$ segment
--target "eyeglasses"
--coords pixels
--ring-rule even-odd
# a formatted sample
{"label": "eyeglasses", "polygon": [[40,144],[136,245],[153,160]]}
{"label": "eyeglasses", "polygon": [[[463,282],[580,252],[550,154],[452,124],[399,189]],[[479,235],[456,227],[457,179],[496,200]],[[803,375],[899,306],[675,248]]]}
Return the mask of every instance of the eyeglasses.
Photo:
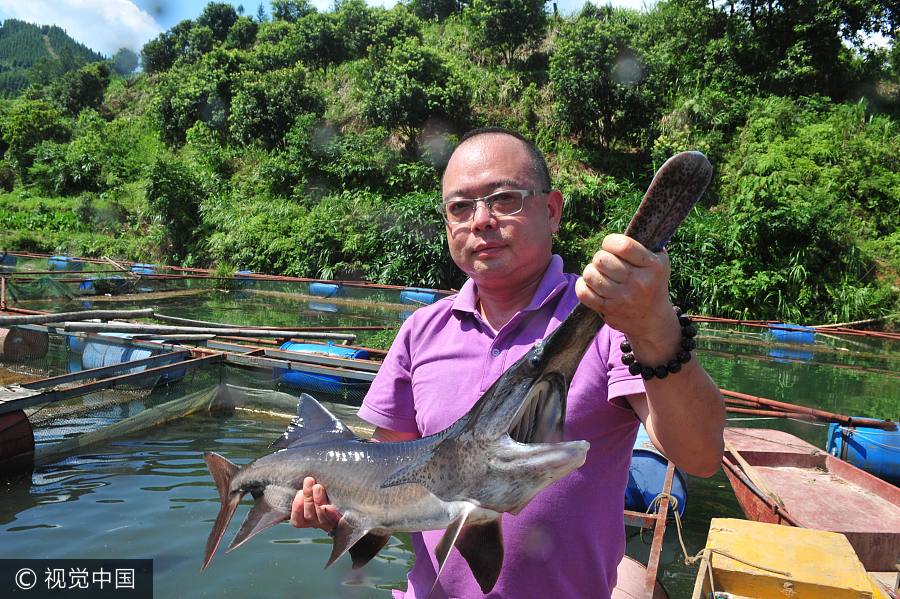
{"label": "eyeglasses", "polygon": [[510,216],[518,213],[523,210],[525,198],[541,194],[549,193],[549,190],[525,189],[512,189],[499,191],[484,197],[471,199],[463,198],[451,198],[440,203],[437,208],[447,224],[460,224],[468,222],[474,218],[478,202],[483,202],[491,214],[496,217],[503,216]]}

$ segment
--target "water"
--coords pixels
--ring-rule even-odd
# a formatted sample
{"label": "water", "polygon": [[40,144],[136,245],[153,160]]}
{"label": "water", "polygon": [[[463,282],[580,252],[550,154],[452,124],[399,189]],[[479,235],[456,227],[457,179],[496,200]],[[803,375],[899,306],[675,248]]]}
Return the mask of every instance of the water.
{"label": "water", "polygon": [[230,555],[220,550],[207,573],[199,572],[205,542],[220,504],[201,455],[211,447],[237,463],[245,463],[267,451],[266,446],[283,431],[283,421],[247,416],[238,411],[230,419],[208,416],[193,417],[149,432],[139,438],[124,439],[37,470],[32,476],[7,480],[0,509],[0,557],[105,558],[153,558],[156,597],[249,597],[258,596],[299,597],[385,597],[389,587],[404,581],[411,553],[396,536],[365,570],[353,572],[345,559],[322,571],[331,549],[330,540],[319,531],[297,530],[287,525],[277,526]]}
{"label": "water", "polygon": [[[36,468],[33,474],[0,480],[4,488],[0,512],[0,557],[129,557],[154,558],[156,595],[160,597],[252,596],[307,597],[389,597],[386,589],[402,585],[412,558],[405,537],[397,537],[363,570],[352,572],[346,557],[322,572],[332,545],[320,531],[299,531],[287,525],[275,526],[232,554],[224,555],[221,550],[206,573],[198,572],[205,542],[218,508],[218,497],[201,456],[212,449],[241,464],[268,452],[267,444],[281,432],[286,421],[240,411],[229,417],[195,416],[90,449],[88,453]],[[708,327],[703,330],[699,357],[715,380],[723,388],[847,414],[897,418],[900,414],[900,346],[895,342],[824,338],[811,355],[788,359],[768,355],[775,348],[753,329],[729,332]],[[742,517],[742,513],[722,472],[711,479],[690,478],[684,538],[690,554],[703,548],[711,517]],[[683,565],[673,523],[668,529],[659,578],[673,599],[689,598],[697,570]],[[779,428],[824,447],[825,426],[789,420],[770,420],[733,416],[731,425]],[[629,528],[628,554],[646,561],[651,536]],[[233,523],[227,538],[237,529]]]}

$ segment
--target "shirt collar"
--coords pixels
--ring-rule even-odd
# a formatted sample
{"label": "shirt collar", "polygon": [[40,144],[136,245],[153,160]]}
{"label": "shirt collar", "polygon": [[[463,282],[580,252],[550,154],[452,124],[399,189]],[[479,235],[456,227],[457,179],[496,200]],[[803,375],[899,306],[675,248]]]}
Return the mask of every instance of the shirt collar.
{"label": "shirt collar", "polygon": [[[563,262],[561,256],[553,254],[549,264],[529,305],[522,310],[524,312],[536,310],[543,306],[567,285],[567,280],[563,272]],[[464,284],[458,293],[453,303],[452,310],[458,312],[476,313],[478,297],[477,286],[470,277]]]}

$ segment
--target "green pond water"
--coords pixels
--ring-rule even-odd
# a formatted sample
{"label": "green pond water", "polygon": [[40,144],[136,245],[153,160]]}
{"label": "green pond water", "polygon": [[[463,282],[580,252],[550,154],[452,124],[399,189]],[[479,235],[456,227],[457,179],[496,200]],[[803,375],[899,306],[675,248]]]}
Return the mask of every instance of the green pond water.
{"label": "green pond water", "polygon": [[[346,558],[323,572],[331,541],[320,531],[297,530],[286,524],[274,527],[227,556],[220,550],[207,573],[200,573],[201,554],[218,508],[218,497],[201,456],[211,449],[240,464],[269,452],[267,445],[284,430],[285,418],[238,410],[228,416],[196,415],[92,447],[80,454],[35,467],[34,472],[0,479],[0,557],[121,557],[154,559],[156,597],[389,597],[388,589],[402,585],[412,558],[407,539],[400,534],[364,570],[352,571]],[[897,418],[900,414],[900,343],[864,339],[819,337],[811,355],[772,356],[789,348],[773,345],[754,328],[726,329],[703,326],[698,357],[722,388],[847,414]],[[238,290],[226,295],[204,295],[156,303],[173,315],[246,324],[284,325],[398,322],[400,311],[392,307],[369,311],[318,312],[302,302],[270,296],[263,297]],[[689,552],[694,553],[703,547],[711,517],[743,517],[723,472],[708,479],[690,478],[684,536]],[[673,599],[689,598],[697,570],[683,565],[673,522],[668,528],[659,578]],[[732,416],[730,425],[781,428],[824,448],[827,428],[821,424]],[[628,554],[646,561],[651,535],[628,527]],[[210,372],[190,377],[180,384],[197,389],[220,375]],[[271,376],[257,375],[241,381],[248,386],[275,388]],[[178,394],[177,386],[157,393]],[[226,536],[229,540],[238,526],[234,522]],[[108,307],[95,299],[95,307]]]}

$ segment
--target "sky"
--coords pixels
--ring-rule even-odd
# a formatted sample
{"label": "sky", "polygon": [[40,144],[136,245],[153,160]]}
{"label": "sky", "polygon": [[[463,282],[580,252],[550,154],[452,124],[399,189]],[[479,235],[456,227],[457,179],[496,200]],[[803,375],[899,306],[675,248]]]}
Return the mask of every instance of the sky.
{"label": "sky", "polygon": [[[110,56],[118,49],[124,47],[137,51],[148,41],[182,20],[196,18],[210,0],[0,0],[0,20],[12,18],[40,25],[56,25],[62,28],[75,40],[104,55]],[[565,15],[581,9],[586,0],[556,0],[558,10]],[[248,17],[256,14],[260,0],[230,1],[235,6],[243,5]],[[641,8],[652,0],[611,0],[612,5],[633,8]],[[311,0],[319,10],[329,10],[334,0]],[[396,0],[366,0],[370,5],[393,6]],[[269,8],[267,0],[263,3],[268,14]],[[607,1],[591,0],[606,5]]]}

